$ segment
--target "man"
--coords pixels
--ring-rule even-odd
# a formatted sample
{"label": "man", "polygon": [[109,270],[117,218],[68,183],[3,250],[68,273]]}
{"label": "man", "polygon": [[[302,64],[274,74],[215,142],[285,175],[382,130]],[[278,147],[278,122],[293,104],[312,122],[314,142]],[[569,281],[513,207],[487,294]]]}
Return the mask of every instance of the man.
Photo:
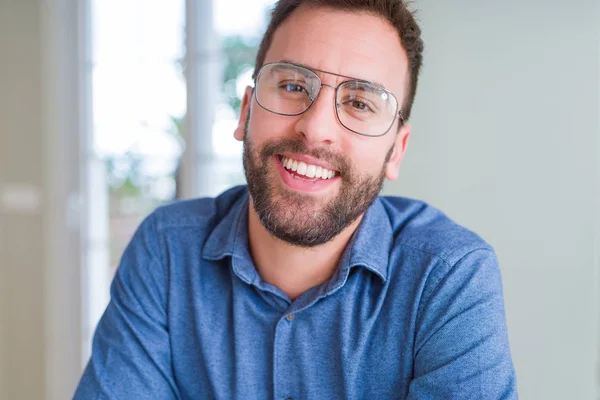
{"label": "man", "polygon": [[402,198],[378,197],[384,178],[396,179],[411,131],[408,119],[416,89],[423,48],[419,27],[401,0],[281,0],[276,6],[257,57],[254,87],[246,90],[235,138],[244,142],[244,164],[248,186],[235,188],[215,198],[180,202],[159,209],[143,222],[124,254],[111,288],[112,299],[95,333],[93,353],[74,397],[80,399],[207,398],[232,399],[364,399],[516,399],[516,381],[508,344],[500,276],[494,251],[481,239],[422,202]]}

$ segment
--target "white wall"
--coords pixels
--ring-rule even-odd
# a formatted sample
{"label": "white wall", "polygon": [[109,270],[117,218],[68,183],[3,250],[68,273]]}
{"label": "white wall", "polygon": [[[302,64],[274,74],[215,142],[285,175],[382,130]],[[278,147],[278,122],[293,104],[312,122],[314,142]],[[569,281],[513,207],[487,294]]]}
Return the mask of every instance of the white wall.
{"label": "white wall", "polygon": [[496,248],[501,264],[512,353],[517,372],[520,396],[524,399],[562,400],[567,399],[587,400],[596,399],[598,348],[598,261],[596,257],[599,202],[600,116],[600,59],[599,55],[600,1],[517,0],[493,1],[469,0],[440,1],[422,0],[417,2],[426,45],[425,64],[412,120],[413,133],[399,181],[386,186],[386,192],[425,199],[459,222],[478,232]]}
{"label": "white wall", "polygon": [[41,117],[40,33],[38,23],[39,11],[37,1],[0,1],[0,194],[3,201],[0,205],[0,335],[0,399],[43,399],[44,370],[43,365],[43,255],[41,250],[43,245],[43,215],[40,209],[19,209],[19,204],[11,204],[10,199],[20,188],[35,188],[39,191],[43,183]]}
{"label": "white wall", "polygon": [[82,313],[80,241],[77,203],[81,170],[81,128],[78,124],[82,102],[79,98],[79,60],[78,3],[70,0],[0,0],[0,399],[63,399],[71,397],[81,372],[81,317]]}
{"label": "white wall", "polygon": [[41,101],[41,132],[43,149],[44,225],[43,251],[44,257],[43,315],[44,341],[44,399],[49,400],[71,398],[82,370],[82,319],[86,315],[85,274],[89,273],[89,266],[83,263],[83,234],[87,225],[82,217],[86,212],[84,183],[87,179],[84,161],[87,154],[90,126],[90,99],[88,95],[90,79],[85,75],[90,63],[84,50],[88,37],[84,28],[88,1],[56,0],[38,0],[41,47],[41,78],[42,82]]}

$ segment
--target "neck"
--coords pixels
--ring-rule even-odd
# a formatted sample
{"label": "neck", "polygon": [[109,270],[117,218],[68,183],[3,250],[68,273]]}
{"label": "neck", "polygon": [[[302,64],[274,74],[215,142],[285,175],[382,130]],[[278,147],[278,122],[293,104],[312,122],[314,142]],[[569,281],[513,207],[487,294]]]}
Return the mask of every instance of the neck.
{"label": "neck", "polygon": [[261,223],[250,198],[248,233],[250,250],[254,262],[262,280],[279,288],[292,300],[310,288],[316,286],[329,280],[334,273],[341,257],[352,235],[362,220],[362,215],[330,241],[322,245],[309,248],[294,246],[271,235]]}

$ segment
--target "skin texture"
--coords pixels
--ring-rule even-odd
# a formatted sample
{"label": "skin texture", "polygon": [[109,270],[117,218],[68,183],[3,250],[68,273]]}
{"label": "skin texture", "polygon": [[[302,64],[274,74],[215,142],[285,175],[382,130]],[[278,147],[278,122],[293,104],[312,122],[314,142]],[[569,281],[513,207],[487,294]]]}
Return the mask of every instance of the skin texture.
{"label": "skin texture", "polygon": [[[250,248],[257,268],[263,280],[276,286],[293,299],[308,289],[328,280],[333,273],[344,249],[360,222],[367,207],[380,190],[383,179],[395,180],[411,133],[408,122],[398,130],[398,119],[390,131],[382,137],[366,137],[354,134],[342,126],[335,117],[335,91],[324,86],[315,102],[304,114],[292,117],[276,115],[260,107],[253,96],[252,88],[248,87],[244,96],[239,124],[234,134],[236,139],[244,141],[244,164],[250,188],[249,227]],[[402,105],[408,80],[408,62],[397,33],[387,21],[371,14],[301,6],[278,28],[264,63],[287,60],[325,71],[380,83],[394,94]],[[335,167],[341,175],[320,190],[307,192],[292,189],[282,180],[274,153],[284,152],[292,157],[299,154],[312,156]],[[334,86],[347,79],[328,74],[319,73],[322,83]],[[345,217],[335,225],[336,214]],[[303,242],[303,229],[310,238]],[[319,230],[327,232],[319,236]],[[269,206],[265,212],[264,202]]]}

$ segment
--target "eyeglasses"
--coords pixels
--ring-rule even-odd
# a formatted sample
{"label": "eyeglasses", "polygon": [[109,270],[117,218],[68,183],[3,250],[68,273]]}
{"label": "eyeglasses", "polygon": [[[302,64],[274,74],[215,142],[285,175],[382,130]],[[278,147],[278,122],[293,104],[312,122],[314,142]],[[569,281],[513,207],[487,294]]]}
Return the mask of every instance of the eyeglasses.
{"label": "eyeglasses", "polygon": [[266,110],[275,114],[286,116],[297,116],[307,111],[316,100],[320,91],[323,86],[329,87],[335,90],[335,105],[336,115],[340,123],[347,129],[357,134],[372,137],[383,136],[391,129],[397,116],[401,125],[405,123],[397,99],[394,94],[382,87],[371,82],[355,79],[344,81],[336,87],[322,83],[315,71],[341,76],[337,74],[319,70],[312,70],[295,64],[283,62],[276,62],[263,65],[256,76],[254,93],[257,103]]}

